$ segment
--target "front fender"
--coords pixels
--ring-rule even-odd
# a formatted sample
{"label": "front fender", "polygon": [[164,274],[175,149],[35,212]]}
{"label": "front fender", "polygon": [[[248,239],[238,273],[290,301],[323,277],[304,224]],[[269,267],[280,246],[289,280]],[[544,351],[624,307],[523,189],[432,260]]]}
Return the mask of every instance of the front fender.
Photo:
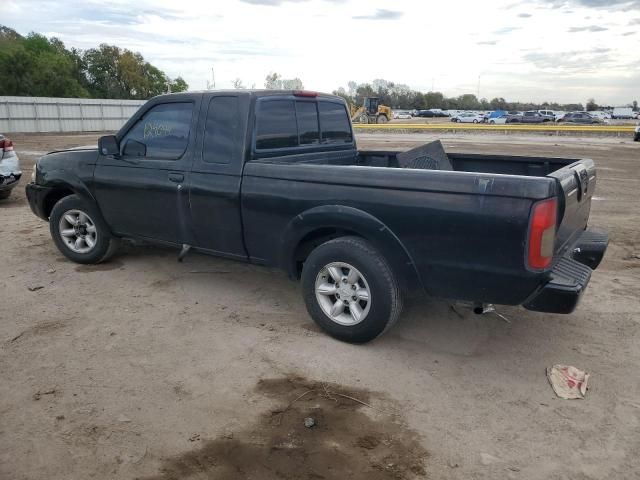
{"label": "front fender", "polygon": [[58,169],[46,172],[43,172],[41,185],[43,186],[55,189],[64,189],[71,190],[81,198],[90,203],[98,210],[96,199],[95,198],[85,183],[74,173],[67,170]]}
{"label": "front fender", "polygon": [[298,275],[295,254],[298,246],[309,234],[324,229],[334,229],[353,233],[366,239],[374,245],[391,265],[403,290],[416,290],[424,288],[411,256],[397,236],[383,223],[378,219],[370,214],[356,208],[338,205],[323,205],[308,210],[298,215],[289,222],[283,233],[283,240],[279,256],[280,266],[293,278]]}

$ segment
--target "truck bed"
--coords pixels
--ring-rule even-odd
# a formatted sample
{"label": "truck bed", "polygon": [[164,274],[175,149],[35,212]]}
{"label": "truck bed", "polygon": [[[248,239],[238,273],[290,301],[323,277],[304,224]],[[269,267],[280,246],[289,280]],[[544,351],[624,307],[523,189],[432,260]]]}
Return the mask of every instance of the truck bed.
{"label": "truck bed", "polygon": [[279,260],[271,255],[287,230],[292,219],[311,209],[329,205],[351,207],[374,217],[393,233],[417,270],[421,286],[435,296],[513,305],[523,303],[544,278],[550,279],[550,272],[531,272],[525,266],[525,249],[531,209],[535,202],[552,197],[558,197],[558,223],[553,265],[557,264],[586,228],[595,181],[595,168],[592,160],[469,154],[464,153],[448,154],[454,171],[399,168],[395,151],[340,151],[321,154],[304,154],[284,159],[272,158],[249,161],[245,166],[242,190],[242,206],[248,252],[255,262],[277,265]]}

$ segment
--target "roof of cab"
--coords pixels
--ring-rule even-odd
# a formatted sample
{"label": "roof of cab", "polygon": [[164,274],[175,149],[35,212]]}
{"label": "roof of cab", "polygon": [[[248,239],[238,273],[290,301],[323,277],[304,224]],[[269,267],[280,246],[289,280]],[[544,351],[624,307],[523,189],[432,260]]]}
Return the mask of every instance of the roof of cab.
{"label": "roof of cab", "polygon": [[[316,93],[318,98],[326,98],[339,99],[343,100],[342,97],[335,95],[318,92],[307,90],[281,90],[259,89],[224,89],[222,90],[205,90],[182,92],[159,95],[158,97],[177,96],[187,96],[190,94],[224,94],[247,95],[256,97],[277,96],[289,96],[294,95],[299,92],[304,93]],[[299,95],[303,98],[314,98],[304,95]]]}

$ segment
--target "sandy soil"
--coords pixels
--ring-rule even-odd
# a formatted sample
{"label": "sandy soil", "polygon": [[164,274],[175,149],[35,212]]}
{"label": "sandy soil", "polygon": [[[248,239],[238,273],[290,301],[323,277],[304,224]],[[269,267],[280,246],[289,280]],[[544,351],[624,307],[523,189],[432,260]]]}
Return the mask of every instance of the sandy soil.
{"label": "sandy soil", "polygon": [[[21,188],[0,209],[0,479],[206,479],[541,479],[632,479],[640,469],[640,382],[640,236],[638,225],[640,206],[640,145],[625,139],[475,135],[442,136],[448,151],[459,151],[591,157],[599,164],[598,189],[590,224],[609,229],[612,243],[575,314],[568,316],[539,314],[512,307],[497,307],[510,323],[494,315],[478,316],[435,299],[410,300],[401,321],[383,337],[362,347],[340,343],[320,333],[305,313],[299,287],[279,272],[195,254],[178,264],[174,250],[128,245],[110,264],[80,267],[64,259],[50,240],[48,226],[30,213]],[[556,363],[571,364],[591,372],[590,389],[584,401],[557,400],[545,378],[545,368]],[[34,159],[46,150],[95,142],[95,136],[13,136],[28,180]],[[360,134],[360,147],[402,149],[436,137],[428,134]],[[307,416],[315,419],[315,427],[304,427]]]}

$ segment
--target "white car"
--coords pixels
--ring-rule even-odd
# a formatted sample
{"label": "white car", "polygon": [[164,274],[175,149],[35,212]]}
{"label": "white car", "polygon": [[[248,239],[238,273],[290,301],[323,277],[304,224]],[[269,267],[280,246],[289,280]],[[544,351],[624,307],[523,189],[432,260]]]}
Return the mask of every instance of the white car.
{"label": "white car", "polygon": [[411,113],[410,113],[406,111],[394,111],[392,115],[393,117],[393,119],[411,119],[412,117]]}
{"label": "white car", "polygon": [[488,121],[489,124],[506,124],[506,121],[508,117],[508,115],[500,115],[502,116],[491,118]]}
{"label": "white car", "polygon": [[463,113],[456,116],[451,119],[452,122],[467,123],[479,123],[483,122],[484,118],[484,114],[474,113]]}
{"label": "white car", "polygon": [[22,174],[17,154],[15,153],[12,141],[0,133],[0,199],[4,199],[8,198],[13,188],[17,186]]}

